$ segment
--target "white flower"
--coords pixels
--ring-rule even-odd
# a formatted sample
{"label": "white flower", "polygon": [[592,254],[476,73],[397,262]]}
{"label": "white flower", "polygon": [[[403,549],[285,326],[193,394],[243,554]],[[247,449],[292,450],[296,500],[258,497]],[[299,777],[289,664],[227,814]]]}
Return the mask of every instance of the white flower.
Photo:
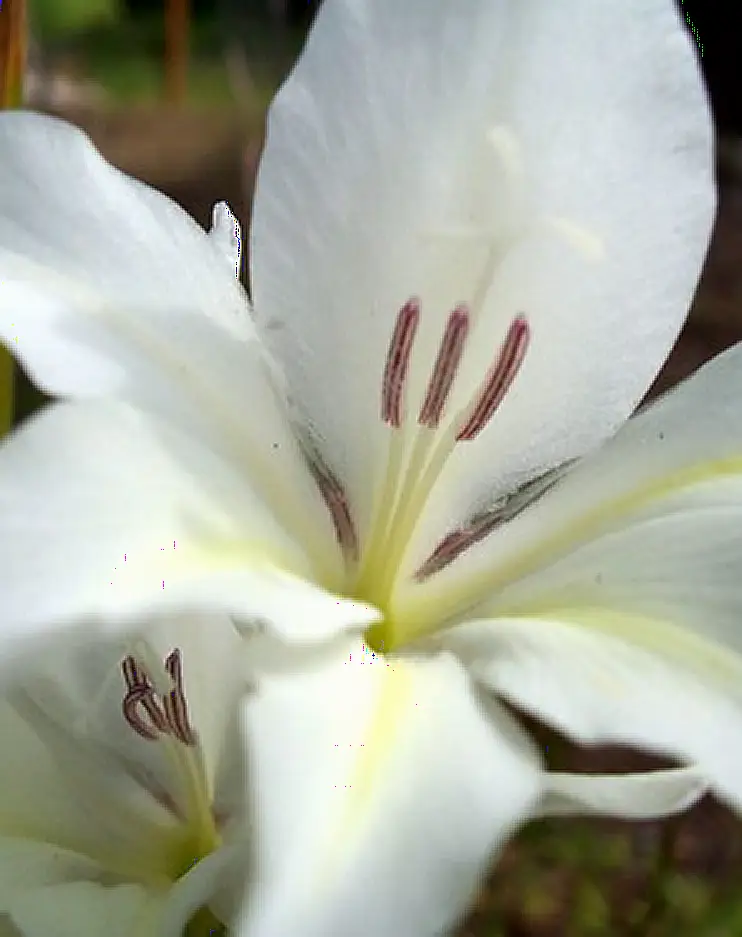
{"label": "white flower", "polygon": [[[742,488],[742,353],[735,348],[622,429],[676,338],[695,288],[713,217],[712,131],[692,47],[670,0],[617,4],[420,0],[326,0],[301,60],[273,105],[257,186],[251,235],[251,306],[235,279],[241,233],[223,205],[208,236],[168,200],[110,168],[80,133],[59,121],[22,113],[0,117],[0,333],[40,386],[62,399],[15,434],[0,458],[0,590],[12,629],[4,631],[0,668],[19,667],[54,627],[100,614],[123,623],[154,611],[224,611],[248,630],[260,619],[267,634],[249,639],[276,656],[246,717],[255,743],[258,864],[265,894],[246,906],[242,928],[247,935],[437,933],[462,907],[490,850],[542,796],[537,756],[491,696],[502,693],[582,741],[619,740],[699,763],[723,797],[742,803],[739,637]],[[673,809],[697,783],[692,773],[587,785],[578,779],[552,779],[544,804],[640,813]],[[359,754],[333,774],[331,736]]]}
{"label": "white flower", "polygon": [[127,643],[114,636],[65,644],[41,654],[0,698],[0,732],[4,754],[0,764],[0,921],[9,919],[16,933],[31,937],[96,937],[103,934],[165,937],[186,932],[192,937],[220,933],[240,907],[248,856],[245,743],[240,713],[247,689],[244,642],[226,618],[183,619],[151,621],[143,634]]}
{"label": "white flower", "polygon": [[[436,878],[424,881],[423,893],[440,891],[439,900],[417,910],[416,933],[438,931],[442,912],[461,907],[471,888],[473,857],[481,862],[532,799],[538,779],[524,755],[502,744],[466,689],[463,671],[451,660],[434,659],[416,668],[396,668],[345,643],[329,665],[306,667],[300,676],[273,674],[255,699],[248,676],[254,663],[241,636],[225,617],[153,619],[126,639],[106,632],[50,647],[5,686],[0,702],[0,735],[5,756],[0,761],[0,919],[24,937],[98,937],[103,934],[172,937],[251,932],[257,918],[260,933],[295,934],[297,910],[304,904],[306,932],[339,933],[348,922],[348,903],[335,898],[350,887],[354,901],[367,877],[392,889],[368,914],[371,933],[385,933],[399,921],[408,883],[402,875],[402,897],[385,878],[409,861],[419,866],[419,829],[423,823],[429,844],[440,840],[442,861],[426,866]],[[545,809],[552,813],[574,808],[575,780],[557,777]],[[677,772],[664,785],[660,811],[666,810],[672,784],[678,808],[688,799],[689,777]],[[361,848],[361,874],[348,862],[348,826],[356,826]],[[599,811],[615,809],[615,786],[606,778],[607,802],[590,790],[587,798]],[[252,650],[270,667],[269,649],[254,640]],[[382,718],[398,708],[410,718]],[[365,807],[362,825],[354,822],[354,811]],[[369,717],[377,724],[369,735],[362,730]],[[573,802],[559,794],[564,780]],[[241,912],[249,921],[232,928]],[[451,836],[452,823],[466,833]],[[305,765],[314,766],[307,786]],[[253,836],[268,826],[271,836]],[[423,763],[431,776],[418,774]]]}

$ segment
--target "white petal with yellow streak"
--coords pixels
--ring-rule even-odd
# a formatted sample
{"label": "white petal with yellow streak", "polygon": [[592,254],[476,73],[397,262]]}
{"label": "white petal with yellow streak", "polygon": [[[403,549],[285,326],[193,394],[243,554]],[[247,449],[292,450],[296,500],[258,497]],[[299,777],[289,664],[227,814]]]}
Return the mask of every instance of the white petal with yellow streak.
{"label": "white petal with yellow streak", "polygon": [[[600,605],[600,576],[632,589],[631,609],[644,600],[649,582],[651,569],[678,612],[689,595],[688,582],[692,582],[715,612],[704,621],[696,615],[693,625],[704,632],[719,632],[719,610],[727,626],[730,617],[719,607],[742,604],[742,596],[731,568],[742,553],[742,528],[732,517],[742,506],[742,344],[718,356],[677,388],[629,421],[611,441],[570,470],[542,497],[469,550],[447,568],[421,585],[401,585],[393,599],[390,613],[412,633],[425,630],[429,623],[476,609],[476,618],[528,614],[533,607],[555,606],[550,592],[590,572],[597,578],[589,589],[590,603]],[[587,593],[566,603],[586,604]],[[724,592],[711,593],[724,579]]]}
{"label": "white petal with yellow streak", "polygon": [[707,779],[712,789],[735,807],[742,808],[742,662],[737,655],[692,638],[684,640],[682,632],[662,620],[636,616],[616,610],[584,607],[565,608],[540,616],[472,622],[452,631],[445,640],[474,676],[518,706],[583,744],[624,744],[670,756],[697,767],[700,776]]}
{"label": "white petal with yellow streak", "polygon": [[466,907],[494,851],[525,817],[539,794],[540,762],[525,738],[504,713],[487,708],[461,667],[447,654],[431,660],[391,659],[371,655],[357,643],[299,673],[268,676],[260,682],[256,699],[246,705],[245,714],[252,743],[256,798],[257,873],[260,887],[245,909],[240,933],[245,937],[300,933],[306,937],[377,937],[382,934],[437,935],[450,926]]}

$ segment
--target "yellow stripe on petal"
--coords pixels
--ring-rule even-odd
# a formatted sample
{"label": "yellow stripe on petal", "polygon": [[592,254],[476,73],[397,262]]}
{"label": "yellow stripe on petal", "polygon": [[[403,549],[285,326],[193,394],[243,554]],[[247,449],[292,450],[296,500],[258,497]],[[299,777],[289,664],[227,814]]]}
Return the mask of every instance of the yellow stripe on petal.
{"label": "yellow stripe on petal", "polygon": [[503,566],[495,575],[485,577],[489,587],[496,589],[531,572],[536,568],[572,550],[578,545],[615,526],[619,522],[644,509],[653,502],[657,502],[685,488],[734,475],[742,475],[742,455],[707,461],[683,468],[639,487],[617,498],[607,501],[573,521],[569,526],[545,538],[538,547],[514,558]]}
{"label": "yellow stripe on petal", "polygon": [[350,788],[354,791],[346,804],[347,820],[367,813],[370,802],[398,739],[400,728],[404,721],[403,717],[412,698],[413,681],[410,669],[401,661],[396,661],[394,665],[387,664],[383,669],[382,687],[367,730],[367,739],[354,767],[350,780]]}
{"label": "yellow stripe on petal", "polygon": [[[697,633],[663,619],[614,608],[596,607],[576,601],[572,606],[561,594],[559,603],[550,604],[547,597],[529,607],[519,606],[516,614],[506,610],[502,617],[543,618],[545,629],[552,619],[583,627],[593,633],[597,632],[635,646],[691,673],[714,685],[720,685],[737,697],[742,687],[742,658],[730,648],[706,639]],[[622,694],[625,690],[616,683],[615,687],[606,688]],[[609,681],[611,676],[603,675],[602,679]]]}
{"label": "yellow stripe on petal", "polygon": [[[327,888],[337,876],[340,867],[366,829],[373,817],[379,791],[383,789],[385,773],[388,769],[413,704],[413,669],[398,659],[393,665],[386,663],[383,657],[377,657],[357,665],[371,669],[380,684],[366,727],[359,734],[358,753],[353,760],[347,775],[347,783],[339,793],[343,800],[334,828],[328,832],[325,855],[318,865],[318,886]],[[359,679],[368,678],[368,673],[359,674]]]}

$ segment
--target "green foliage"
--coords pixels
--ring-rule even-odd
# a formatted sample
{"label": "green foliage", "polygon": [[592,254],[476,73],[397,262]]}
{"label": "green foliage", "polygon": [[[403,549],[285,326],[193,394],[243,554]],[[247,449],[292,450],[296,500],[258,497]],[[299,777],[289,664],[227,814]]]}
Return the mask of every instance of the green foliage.
{"label": "green foliage", "polygon": [[121,0],[29,0],[30,12],[32,28],[42,41],[58,39],[103,24],[115,23],[120,19],[122,8]]}
{"label": "green foliage", "polygon": [[[706,805],[683,817],[660,823],[627,823],[570,819],[543,820],[530,824],[507,847],[471,914],[456,933],[456,937],[732,937],[742,934],[742,890],[739,885],[742,857],[742,824],[730,814],[717,826]],[[724,838],[725,849],[713,849],[720,836]],[[709,848],[714,857],[709,867]]]}

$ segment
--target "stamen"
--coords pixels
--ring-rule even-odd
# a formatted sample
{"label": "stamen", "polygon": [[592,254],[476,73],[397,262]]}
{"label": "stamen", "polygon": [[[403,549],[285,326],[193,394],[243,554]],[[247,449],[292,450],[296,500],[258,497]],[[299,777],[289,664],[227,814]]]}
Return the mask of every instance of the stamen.
{"label": "stamen", "polygon": [[[133,657],[127,656],[122,662],[121,667],[128,691],[122,702],[122,708],[123,714],[129,725],[143,737],[149,740],[156,740],[160,734],[168,733],[168,722],[165,714],[159,706],[154,689],[144,669],[139,667]],[[141,704],[151,722],[151,727],[141,719],[137,709]]]}
{"label": "stamen", "polygon": [[328,507],[334,525],[339,546],[348,559],[355,562],[358,558],[358,540],[346,494],[338,481],[326,466],[322,465],[314,458],[310,457],[309,465],[322,495]]}
{"label": "stamen", "polygon": [[[129,655],[120,663],[127,691],[122,702],[123,715],[130,726],[145,739],[155,741],[160,735],[171,734],[188,746],[197,744],[197,737],[189,722],[187,705],[183,683],[181,652],[176,647],[165,661],[165,667],[174,687],[159,699],[150,677],[145,668]],[[149,719],[149,723],[142,718],[138,709],[141,705]]]}
{"label": "stamen", "polygon": [[382,382],[381,409],[381,417],[384,422],[395,428],[400,428],[402,417],[402,399],[412,348],[420,317],[420,308],[418,299],[412,298],[400,309],[389,346]]}
{"label": "stamen", "polygon": [[449,316],[425,397],[418,418],[419,423],[430,428],[437,428],[451,387],[462,356],[469,329],[469,313],[466,305],[459,305]]}
{"label": "stamen", "polygon": [[414,574],[415,581],[421,582],[443,569],[456,559],[466,548],[474,542],[471,538],[471,528],[462,528],[446,535],[430,556]]}
{"label": "stamen", "polygon": [[523,362],[530,339],[530,330],[527,320],[522,316],[518,316],[512,322],[497,359],[486,380],[472,409],[463,426],[457,433],[456,440],[461,441],[474,439],[490,420],[509,390]]}
{"label": "stamen", "polygon": [[191,726],[189,721],[187,703],[184,695],[181,655],[180,650],[175,648],[165,661],[165,668],[173,681],[173,688],[169,694],[163,696],[163,704],[171,732],[183,743],[190,746],[195,745],[197,741],[196,734]]}
{"label": "stamen", "polygon": [[513,519],[528,507],[537,501],[559,481],[568,471],[576,460],[571,459],[535,478],[517,490],[505,496],[491,509],[473,517],[467,525],[446,535],[414,575],[416,581],[421,582],[448,566],[467,549],[483,540],[495,529]]}
{"label": "stamen", "polygon": [[173,688],[162,700],[170,729],[174,736],[186,745],[196,745],[196,734],[193,730],[188,719],[188,707],[183,689],[183,668],[181,663],[180,650],[176,647],[165,662],[165,667],[173,682]]}

